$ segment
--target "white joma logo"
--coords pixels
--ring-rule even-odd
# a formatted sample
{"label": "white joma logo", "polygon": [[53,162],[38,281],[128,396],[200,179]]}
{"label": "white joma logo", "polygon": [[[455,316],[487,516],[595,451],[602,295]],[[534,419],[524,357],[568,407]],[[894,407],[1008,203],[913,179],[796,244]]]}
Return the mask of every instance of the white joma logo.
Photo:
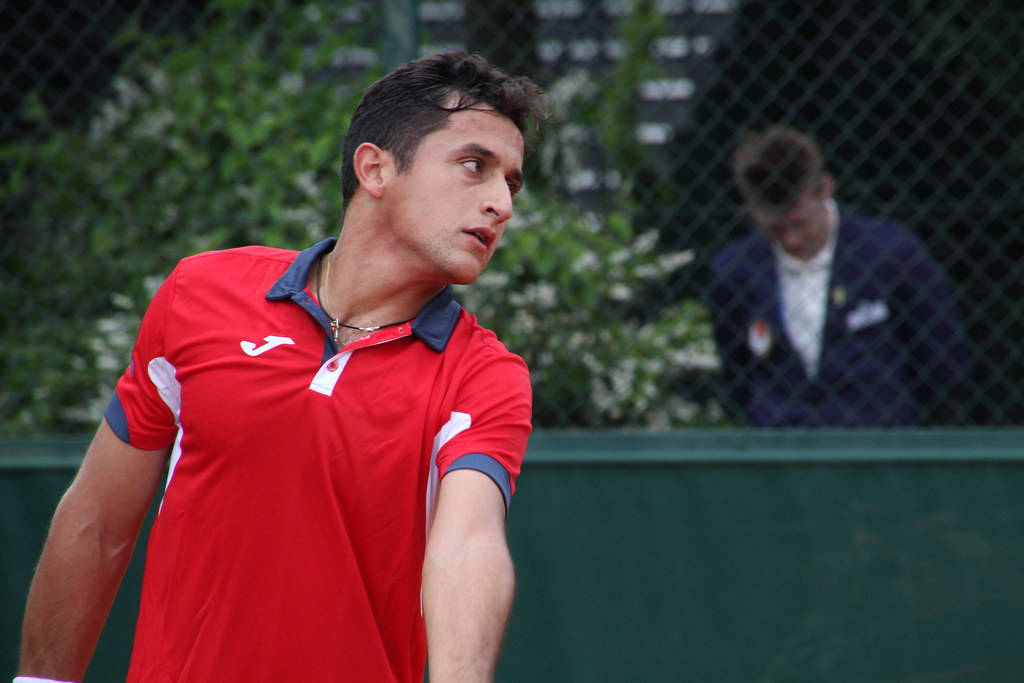
{"label": "white joma logo", "polygon": [[296,344],[290,337],[272,336],[264,337],[265,344],[257,348],[256,344],[250,341],[241,341],[240,346],[245,353],[250,356],[258,356],[275,347],[288,344]]}

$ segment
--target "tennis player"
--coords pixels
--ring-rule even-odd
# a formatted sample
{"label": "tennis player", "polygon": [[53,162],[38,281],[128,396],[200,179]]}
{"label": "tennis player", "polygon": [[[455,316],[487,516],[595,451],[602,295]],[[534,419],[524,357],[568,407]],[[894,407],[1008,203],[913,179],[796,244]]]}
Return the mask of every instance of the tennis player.
{"label": "tennis player", "polygon": [[531,429],[531,390],[526,365],[454,300],[450,284],[473,282],[489,262],[513,213],[513,198],[523,185],[524,126],[543,117],[543,93],[528,79],[507,77],[478,57],[452,51],[406,64],[368,88],[354,115],[342,152],[344,213],[340,235],[298,252],[256,246],[199,254],[179,262],[146,311],[133,353],[77,474],[57,508],[27,600],[18,681],[82,681],[152,499],[165,481],[147,552],[142,592],[128,681],[345,681],[375,683],[422,681],[427,666],[431,682],[492,681],[514,590],[514,572],[505,538],[505,517]]}

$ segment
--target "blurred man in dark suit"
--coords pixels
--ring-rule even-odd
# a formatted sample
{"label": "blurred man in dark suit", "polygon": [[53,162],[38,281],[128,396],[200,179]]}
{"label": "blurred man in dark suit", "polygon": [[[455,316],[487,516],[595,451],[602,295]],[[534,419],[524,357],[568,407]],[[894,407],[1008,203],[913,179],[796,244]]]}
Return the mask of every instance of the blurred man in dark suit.
{"label": "blurred man in dark suit", "polygon": [[889,426],[942,422],[955,411],[956,390],[965,376],[969,352],[953,298],[940,270],[914,235],[884,220],[839,208],[833,198],[835,183],[814,140],[797,130],[782,127],[748,135],[733,154],[733,173],[757,231],[719,251],[712,260],[710,303],[729,409],[753,426]]}

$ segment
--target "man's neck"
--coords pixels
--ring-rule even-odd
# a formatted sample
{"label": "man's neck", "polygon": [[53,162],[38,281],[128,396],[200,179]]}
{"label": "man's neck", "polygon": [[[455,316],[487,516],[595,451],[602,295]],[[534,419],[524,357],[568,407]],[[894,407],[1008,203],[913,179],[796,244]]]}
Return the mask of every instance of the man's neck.
{"label": "man's neck", "polygon": [[359,238],[360,232],[355,230],[347,233],[344,228],[333,250],[322,257],[321,262],[310,271],[310,287],[330,317],[348,325],[367,327],[388,325],[415,317],[426,304],[444,288],[445,283],[417,281],[386,246]]}

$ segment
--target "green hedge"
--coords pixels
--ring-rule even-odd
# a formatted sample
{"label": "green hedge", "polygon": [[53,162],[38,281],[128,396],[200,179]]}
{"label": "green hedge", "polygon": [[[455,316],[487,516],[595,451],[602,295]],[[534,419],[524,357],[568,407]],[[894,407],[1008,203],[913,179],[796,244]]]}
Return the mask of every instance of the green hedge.
{"label": "green hedge", "polygon": [[[223,1],[210,3],[192,32],[158,36],[134,26],[123,32],[116,47],[126,57],[108,95],[81,129],[56,130],[0,148],[7,245],[0,251],[4,332],[0,337],[0,369],[5,385],[0,401],[0,433],[67,433],[92,429],[124,364],[145,305],[160,281],[181,257],[197,251],[257,243],[298,249],[338,231],[341,204],[338,172],[343,136],[358,96],[377,72],[342,81],[332,59],[358,39],[336,28],[345,4]],[[704,309],[692,302],[660,315],[643,311],[643,299],[686,263],[691,254],[662,254],[654,239],[630,224],[632,186],[608,200],[620,209],[604,215],[585,215],[558,200],[555,180],[571,161],[565,139],[568,123],[590,122],[600,127],[609,156],[632,165],[637,152],[626,142],[630,115],[610,120],[606,103],[628,103],[638,82],[654,69],[644,46],[661,29],[650,2],[637,4],[628,34],[634,46],[614,79],[551,84],[560,105],[538,141],[529,174],[534,191],[523,198],[506,242],[483,282],[462,292],[462,297],[534,370],[538,426],[681,425],[715,417],[704,402],[679,390],[714,362]],[[40,98],[29,98],[22,116],[45,120]]]}

